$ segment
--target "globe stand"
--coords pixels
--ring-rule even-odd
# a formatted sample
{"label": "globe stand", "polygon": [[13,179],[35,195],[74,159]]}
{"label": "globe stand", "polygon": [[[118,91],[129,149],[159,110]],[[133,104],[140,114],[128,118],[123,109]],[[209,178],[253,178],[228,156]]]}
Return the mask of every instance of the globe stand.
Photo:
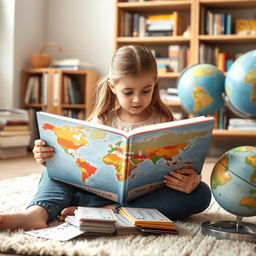
{"label": "globe stand", "polygon": [[213,222],[207,221],[202,223],[201,226],[201,230],[202,234],[207,235],[211,235],[221,239],[241,240],[253,242],[256,242],[256,224],[246,222],[242,222],[242,218],[241,216],[237,216],[236,221],[227,221]]}

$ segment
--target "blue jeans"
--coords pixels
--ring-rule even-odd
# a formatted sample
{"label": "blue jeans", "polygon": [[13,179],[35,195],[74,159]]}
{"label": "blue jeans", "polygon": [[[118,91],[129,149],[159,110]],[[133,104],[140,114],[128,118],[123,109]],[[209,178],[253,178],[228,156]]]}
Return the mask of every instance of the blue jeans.
{"label": "blue jeans", "polygon": [[[169,218],[173,220],[181,220],[191,215],[204,211],[209,206],[211,198],[211,192],[207,184],[200,182],[197,188],[192,193],[188,194],[165,187],[156,190],[142,196],[132,201],[123,204],[122,206],[131,207],[155,208],[157,209]],[[39,182],[38,190],[28,207],[35,205],[39,205],[45,208],[48,213],[48,222],[55,220],[63,209],[70,206],[78,206],[97,207],[111,204],[115,204],[115,202],[109,200],[86,191],[67,184],[50,179],[45,168]],[[117,208],[122,205],[116,203]]]}

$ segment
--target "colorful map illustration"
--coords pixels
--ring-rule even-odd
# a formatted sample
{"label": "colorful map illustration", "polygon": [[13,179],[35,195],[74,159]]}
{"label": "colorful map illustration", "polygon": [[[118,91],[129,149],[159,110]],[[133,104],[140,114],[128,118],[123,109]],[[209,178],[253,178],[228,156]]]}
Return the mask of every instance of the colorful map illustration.
{"label": "colorful map illustration", "polygon": [[124,191],[124,186],[128,190],[156,182],[162,183],[163,177],[168,171],[178,169],[184,166],[191,166],[200,173],[206,152],[211,133],[212,123],[202,123],[200,129],[197,129],[198,123],[191,127],[191,131],[188,132],[186,127],[179,127],[153,131],[148,133],[141,133],[129,138],[129,143],[125,136],[120,134],[111,132],[107,130],[81,125],[77,123],[63,121],[46,115],[42,115],[39,120],[40,137],[49,145],[55,148],[55,156],[47,161],[47,168],[50,176],[67,182],[92,189],[98,189],[117,194],[119,199]]}

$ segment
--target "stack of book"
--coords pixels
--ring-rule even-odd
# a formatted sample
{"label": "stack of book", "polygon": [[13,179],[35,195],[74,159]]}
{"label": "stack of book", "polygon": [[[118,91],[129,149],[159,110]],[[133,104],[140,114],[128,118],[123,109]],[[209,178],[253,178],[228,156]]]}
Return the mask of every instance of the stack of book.
{"label": "stack of book", "polygon": [[178,234],[177,230],[172,221],[162,214],[157,210],[152,208],[138,208],[124,207],[119,209],[120,213],[115,213],[112,209],[91,207],[78,207],[76,211],[74,216],[67,216],[65,220],[68,223],[83,231],[85,235],[89,236],[100,235],[116,235],[139,234],[149,234],[147,233],[163,234],[167,233],[172,234]]}
{"label": "stack of book", "polygon": [[14,109],[0,109],[0,158],[9,158],[14,157],[23,156],[27,154],[27,149],[30,142],[30,138],[31,134],[29,126],[29,121],[28,112],[24,110]]}
{"label": "stack of book", "polygon": [[233,130],[250,131],[256,131],[256,119],[252,119],[234,118],[230,118],[229,121],[228,130]]}
{"label": "stack of book", "polygon": [[104,208],[88,207],[78,207],[75,211],[75,215],[73,216],[68,216],[65,221],[75,226],[81,230],[81,231],[85,231],[88,234],[94,235],[107,234],[113,234],[115,231],[115,224],[117,220],[117,218],[113,210],[111,209]]}
{"label": "stack of book", "polygon": [[119,213],[115,213],[117,218],[117,220],[115,224],[115,233],[118,235],[136,234],[141,234],[143,233],[137,226],[132,223],[125,217],[121,214]]}
{"label": "stack of book", "polygon": [[72,58],[68,59],[54,60],[51,66],[51,68],[56,68],[68,70],[78,70],[87,69],[92,70],[94,69],[92,65],[91,64],[81,60],[77,58]]}
{"label": "stack of book", "polygon": [[175,226],[173,221],[172,221],[156,209],[152,208],[139,208],[123,207],[119,209],[119,210],[122,215],[127,218],[130,222],[139,227],[139,229],[143,232],[153,233],[158,234],[163,234],[167,233],[172,234],[178,234],[178,232]]}

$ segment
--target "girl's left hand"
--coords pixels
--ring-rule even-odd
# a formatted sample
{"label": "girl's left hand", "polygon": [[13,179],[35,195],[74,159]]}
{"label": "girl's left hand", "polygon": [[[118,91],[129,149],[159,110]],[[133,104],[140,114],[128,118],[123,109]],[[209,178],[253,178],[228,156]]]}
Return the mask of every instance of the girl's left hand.
{"label": "girl's left hand", "polygon": [[164,177],[164,183],[167,187],[186,193],[190,193],[197,187],[201,180],[202,176],[196,173],[193,169],[189,168],[183,168],[176,171],[171,171],[166,175]]}

